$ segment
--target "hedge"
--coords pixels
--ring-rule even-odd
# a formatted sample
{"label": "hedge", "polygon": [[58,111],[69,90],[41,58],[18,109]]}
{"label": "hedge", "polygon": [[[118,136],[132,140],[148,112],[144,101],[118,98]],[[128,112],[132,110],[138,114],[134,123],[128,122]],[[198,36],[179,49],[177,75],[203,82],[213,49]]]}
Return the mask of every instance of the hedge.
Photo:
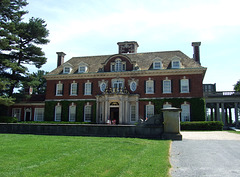
{"label": "hedge", "polygon": [[[84,110],[84,106],[87,102],[91,102],[92,104],[92,101],[49,101],[45,102],[45,110],[44,121],[54,121],[55,107],[59,102],[62,107],[62,114],[61,121],[63,121],[67,122],[69,118],[69,107],[73,102],[76,106],[76,122],[84,122],[84,113],[83,115]],[[92,122],[96,122],[96,102],[93,102],[92,109]]]}
{"label": "hedge", "polygon": [[0,116],[0,122],[3,123],[16,123],[17,122],[17,118],[15,117],[4,116]]}
{"label": "hedge", "polygon": [[165,98],[163,99],[155,99],[141,100],[144,101],[150,101],[154,104],[155,108],[154,107],[155,114],[161,114],[161,109],[163,108],[163,104],[166,102],[168,102],[172,104],[172,108],[173,107],[181,108],[181,103],[182,105],[185,101],[189,103],[190,105],[190,113],[191,121],[205,121],[206,112],[205,107],[205,100],[202,98]]}
{"label": "hedge", "polygon": [[223,130],[223,123],[219,121],[197,121],[193,122],[181,122],[181,130],[221,130],[219,131]]}

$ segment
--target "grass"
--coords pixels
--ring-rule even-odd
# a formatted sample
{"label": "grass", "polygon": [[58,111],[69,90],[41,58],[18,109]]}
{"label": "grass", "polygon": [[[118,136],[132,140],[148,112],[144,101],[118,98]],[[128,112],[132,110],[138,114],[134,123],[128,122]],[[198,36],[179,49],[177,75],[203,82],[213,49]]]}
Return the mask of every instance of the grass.
{"label": "grass", "polygon": [[240,131],[228,130],[228,132],[233,133],[240,134]]}
{"label": "grass", "polygon": [[168,176],[170,165],[168,157],[169,155],[169,151],[170,141],[139,139],[135,138],[116,138],[94,137],[64,136],[23,135],[9,134],[0,134],[0,177],[15,176],[98,176]]}

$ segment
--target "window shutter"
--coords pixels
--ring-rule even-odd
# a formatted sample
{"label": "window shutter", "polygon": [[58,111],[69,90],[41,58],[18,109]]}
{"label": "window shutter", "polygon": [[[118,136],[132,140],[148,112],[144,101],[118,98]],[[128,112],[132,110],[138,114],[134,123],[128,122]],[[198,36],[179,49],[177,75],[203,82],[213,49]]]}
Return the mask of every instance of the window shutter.
{"label": "window shutter", "polygon": [[189,92],[191,92],[191,79],[187,80],[189,81]]}
{"label": "window shutter", "polygon": [[55,84],[55,95],[57,95],[57,84]]}
{"label": "window shutter", "polygon": [[78,94],[79,84],[77,82],[77,96]]}
{"label": "window shutter", "polygon": [[62,95],[64,95],[64,84],[62,84]]}
{"label": "window shutter", "polygon": [[146,117],[146,105],[144,105],[144,118],[143,118],[145,121]]}
{"label": "window shutter", "polygon": [[173,93],[173,80],[170,80],[171,86],[171,93]]}
{"label": "window shutter", "polygon": [[93,93],[93,83],[91,83],[91,96]]}
{"label": "window shutter", "polygon": [[154,79],[153,84],[153,90],[154,88],[153,93],[156,93],[156,88],[155,87],[156,83],[155,85],[156,81]]}
{"label": "window shutter", "polygon": [[83,105],[83,109],[81,110],[83,110],[82,121],[83,123],[85,120],[85,105]]}
{"label": "window shutter", "polygon": [[163,93],[163,80],[161,80],[161,93]]}
{"label": "window shutter", "polygon": [[85,83],[83,83],[83,96],[85,93]]}
{"label": "window shutter", "polygon": [[144,81],[144,91],[146,94],[146,81]]}
{"label": "window shutter", "polygon": [[69,95],[71,95],[71,84],[69,84]]}
{"label": "window shutter", "polygon": [[181,78],[179,81],[179,93],[181,93]]}

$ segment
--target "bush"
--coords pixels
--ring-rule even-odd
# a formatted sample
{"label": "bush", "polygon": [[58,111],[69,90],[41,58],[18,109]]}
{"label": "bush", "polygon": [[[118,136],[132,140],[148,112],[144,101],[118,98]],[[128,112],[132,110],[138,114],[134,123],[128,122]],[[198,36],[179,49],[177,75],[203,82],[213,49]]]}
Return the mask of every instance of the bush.
{"label": "bush", "polygon": [[0,122],[3,123],[16,123],[17,122],[17,118],[15,117],[4,116],[0,116]]}
{"label": "bush", "polygon": [[219,121],[198,121],[194,122],[181,122],[181,130],[221,130],[219,131],[223,130],[223,123]]}

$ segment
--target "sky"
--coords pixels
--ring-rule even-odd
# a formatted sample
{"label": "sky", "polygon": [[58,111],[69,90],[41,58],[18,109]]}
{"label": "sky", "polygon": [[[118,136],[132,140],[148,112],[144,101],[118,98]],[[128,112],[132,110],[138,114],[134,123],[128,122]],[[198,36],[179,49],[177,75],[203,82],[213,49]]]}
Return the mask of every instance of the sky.
{"label": "sky", "polygon": [[[217,91],[232,91],[234,86],[240,78],[240,56],[237,55],[240,50],[240,1],[238,0],[138,0],[50,0],[28,0],[29,5],[24,8],[30,12],[23,17],[26,22],[32,17],[45,19],[49,33],[50,44],[41,46],[47,58],[47,62],[41,69],[47,71],[51,71],[57,67],[57,57],[56,52],[64,52],[66,61],[73,57],[103,55],[110,55],[118,53],[118,49],[117,42],[130,41],[137,41],[139,45],[138,53],[179,50],[192,58],[193,54],[192,42],[201,42],[200,51],[201,66],[207,67],[207,71],[203,83],[216,83]],[[29,67],[29,72],[36,72],[37,68]]]}

